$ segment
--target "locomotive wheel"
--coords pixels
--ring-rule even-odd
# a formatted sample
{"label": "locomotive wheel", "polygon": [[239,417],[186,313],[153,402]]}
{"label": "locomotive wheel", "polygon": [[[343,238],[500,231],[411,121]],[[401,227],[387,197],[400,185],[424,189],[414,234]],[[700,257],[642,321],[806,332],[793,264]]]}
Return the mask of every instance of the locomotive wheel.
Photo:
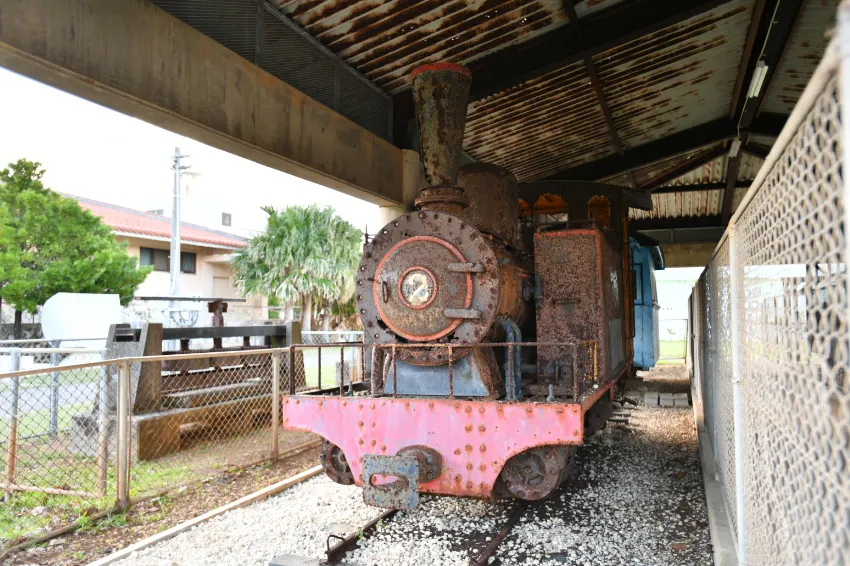
{"label": "locomotive wheel", "polygon": [[568,476],[573,461],[574,447],[570,446],[544,446],[530,449],[510,458],[503,468],[497,481],[496,491],[501,495],[529,501],[539,501],[548,498]]}
{"label": "locomotive wheel", "polygon": [[343,452],[339,447],[324,439],[320,457],[321,464],[327,476],[335,482],[344,485],[350,485],[354,484],[354,477]]}

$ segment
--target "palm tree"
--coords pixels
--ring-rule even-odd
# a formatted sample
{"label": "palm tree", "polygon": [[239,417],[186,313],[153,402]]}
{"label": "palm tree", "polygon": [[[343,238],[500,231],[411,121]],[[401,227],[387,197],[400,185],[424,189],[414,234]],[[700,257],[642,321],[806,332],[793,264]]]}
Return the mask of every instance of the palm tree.
{"label": "palm tree", "polygon": [[[235,253],[232,261],[237,287],[244,295],[261,294],[275,297],[289,306],[299,302],[302,307],[302,330],[311,330],[314,302],[321,303],[324,312],[330,314],[332,304],[339,301],[346,301],[353,295],[354,279],[360,252],[361,233],[349,223],[338,217],[330,207],[321,208],[312,205],[307,207],[295,206],[279,210],[269,207],[262,208],[268,216],[266,231],[251,239],[245,247]],[[329,316],[323,319],[323,327],[329,327]]]}

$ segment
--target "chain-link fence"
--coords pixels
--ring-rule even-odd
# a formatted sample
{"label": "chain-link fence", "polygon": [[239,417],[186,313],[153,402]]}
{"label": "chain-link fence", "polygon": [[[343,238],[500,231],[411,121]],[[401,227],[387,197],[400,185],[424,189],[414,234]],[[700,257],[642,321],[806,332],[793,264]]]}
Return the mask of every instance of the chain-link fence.
{"label": "chain-link fence", "polygon": [[[278,457],[288,451],[319,444],[310,433],[280,432],[281,383],[288,383],[290,356],[287,348],[121,358],[99,350],[74,351],[96,356],[98,361],[22,369],[23,350],[13,349],[11,368],[0,377],[0,468],[4,473],[0,488],[8,503],[0,509],[0,544],[34,533],[52,525],[56,516],[67,522],[94,509],[105,509],[154,495]],[[44,356],[56,351],[44,349]],[[327,384],[334,382],[328,373]]]}
{"label": "chain-link fence", "polygon": [[[847,115],[847,93],[840,90],[850,83],[835,40],[815,74],[694,289],[690,309],[693,314],[690,331],[695,397],[703,416],[736,543],[739,562],[753,565],[850,564],[850,395],[847,372],[850,363],[846,226],[848,184],[842,178],[842,163],[848,164],[840,108]],[[842,41],[849,38],[842,27]]]}

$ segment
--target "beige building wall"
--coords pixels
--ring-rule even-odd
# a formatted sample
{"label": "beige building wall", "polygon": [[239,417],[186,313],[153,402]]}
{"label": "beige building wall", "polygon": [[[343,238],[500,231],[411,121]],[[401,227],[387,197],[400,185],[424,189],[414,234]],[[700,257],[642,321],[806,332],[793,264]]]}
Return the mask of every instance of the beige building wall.
{"label": "beige building wall", "polygon": [[[180,273],[180,292],[181,296],[241,298],[233,283],[233,274],[229,264],[229,256],[233,250],[184,244],[180,247],[182,252],[191,252],[196,254],[196,274]],[[136,291],[136,296],[168,296],[170,292],[170,272],[152,271]],[[115,234],[117,240],[128,243],[128,253],[139,260],[141,247],[170,250],[170,242]],[[261,307],[267,304],[264,297],[250,297],[245,305]]]}

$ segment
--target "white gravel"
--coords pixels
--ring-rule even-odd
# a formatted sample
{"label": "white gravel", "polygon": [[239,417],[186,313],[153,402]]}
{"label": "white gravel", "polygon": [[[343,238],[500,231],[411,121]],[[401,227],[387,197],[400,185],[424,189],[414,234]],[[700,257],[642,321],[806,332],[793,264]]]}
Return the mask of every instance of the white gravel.
{"label": "white gravel", "polygon": [[337,485],[323,475],[298,485],[264,501],[220,515],[184,533],[150,548],[139,551],[116,563],[122,566],[188,566],[201,565],[244,566],[249,565],[266,566],[273,557],[282,554],[294,554],[318,558],[323,557],[328,533],[344,536],[379,514],[379,510],[364,505],[359,487]]}
{"label": "white gravel", "polygon": [[[530,507],[499,548],[492,565],[596,565],[665,566],[713,564],[702,483],[691,409],[636,408],[629,425],[609,427],[578,450],[576,475],[550,501]],[[328,533],[345,535],[381,512],[363,505],[359,488],[340,486],[322,476],[290,489],[266,501],[228,513],[119,563],[126,566],[250,565],[265,566],[271,558],[282,553],[322,558]],[[477,500],[423,496],[419,510],[400,513],[346,556],[345,563],[367,566],[465,565],[498,533],[512,508],[512,502],[488,503]]]}

